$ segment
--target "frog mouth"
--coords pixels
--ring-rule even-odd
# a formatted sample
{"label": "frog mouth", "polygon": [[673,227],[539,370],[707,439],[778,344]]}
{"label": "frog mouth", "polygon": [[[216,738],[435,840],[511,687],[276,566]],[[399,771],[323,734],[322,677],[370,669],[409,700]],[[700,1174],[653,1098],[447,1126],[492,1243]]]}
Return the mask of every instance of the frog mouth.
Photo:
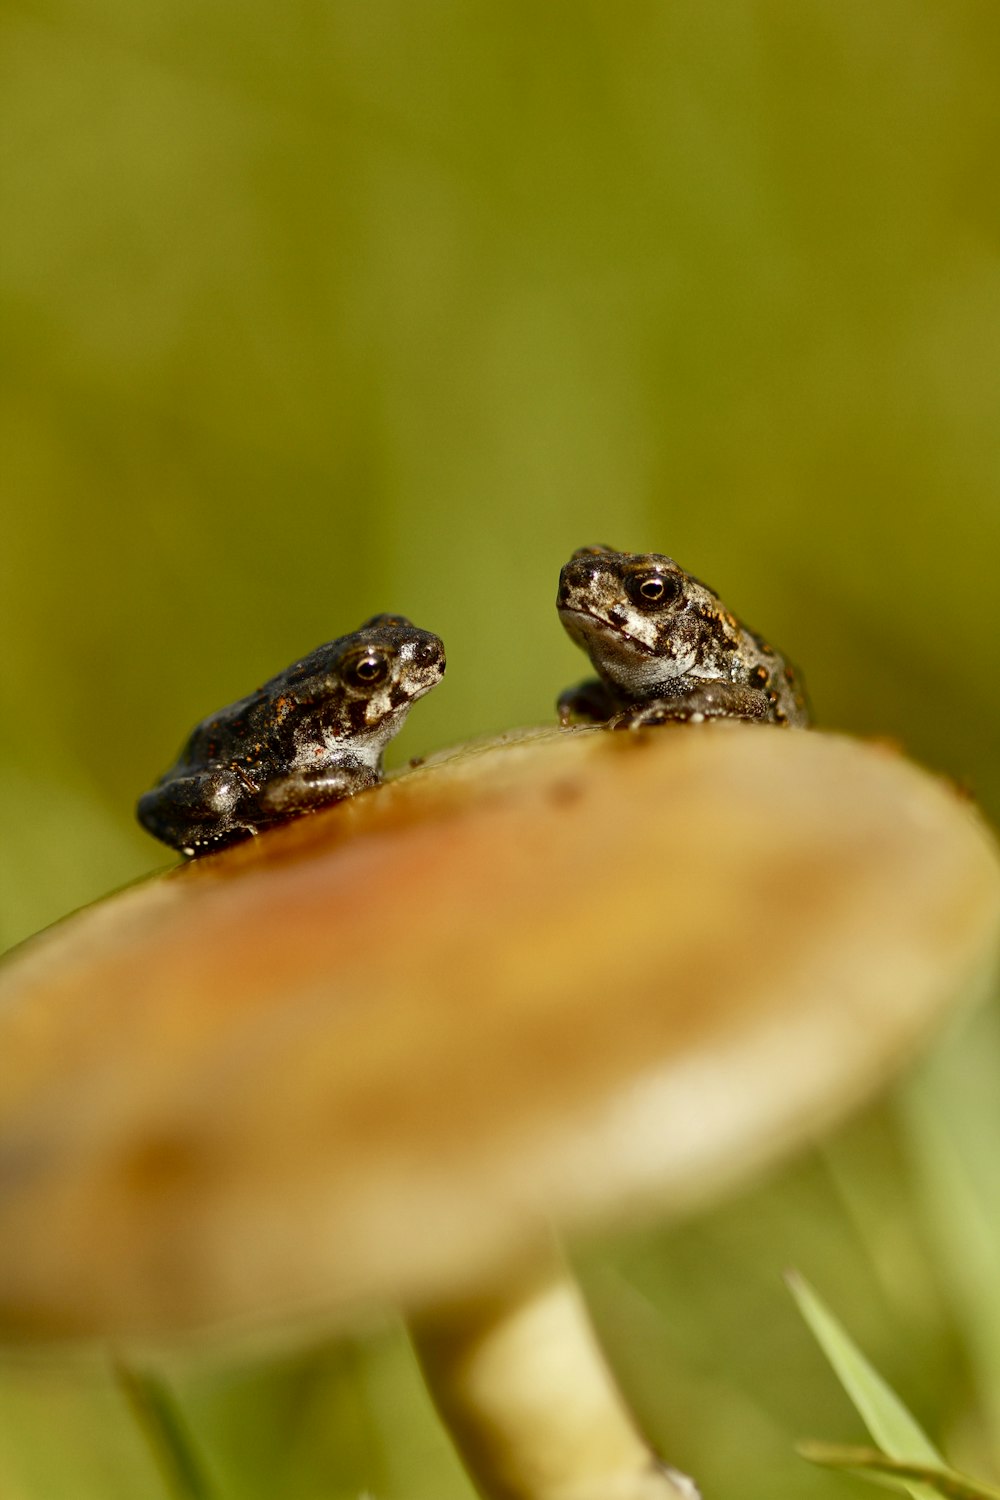
{"label": "frog mouth", "polygon": [[601,633],[620,643],[628,642],[629,647],[651,656],[656,654],[652,647],[628,632],[586,609],[575,606],[559,606],[558,611],[565,624],[568,616],[572,621],[586,620]]}

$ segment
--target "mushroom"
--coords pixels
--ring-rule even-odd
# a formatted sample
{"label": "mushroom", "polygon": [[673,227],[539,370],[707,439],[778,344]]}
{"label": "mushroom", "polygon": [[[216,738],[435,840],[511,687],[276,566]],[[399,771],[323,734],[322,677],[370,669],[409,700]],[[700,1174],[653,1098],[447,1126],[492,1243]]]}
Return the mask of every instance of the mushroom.
{"label": "mushroom", "polygon": [[6,1338],[158,1338],[220,1326],[346,1319],[390,1302],[404,1311],[433,1396],[482,1495],[498,1500],[659,1500],[698,1492],[654,1456],[616,1386],[558,1250],[556,1236],[695,1211],[825,1129],[884,1082],[953,1003],[986,988],[1000,936],[1000,868],[995,847],[968,801],[888,749],[830,735],[717,723],[621,737],[596,730],[523,733],[444,755],[348,802],[107,899],[24,946],[0,972],[0,1328]]}

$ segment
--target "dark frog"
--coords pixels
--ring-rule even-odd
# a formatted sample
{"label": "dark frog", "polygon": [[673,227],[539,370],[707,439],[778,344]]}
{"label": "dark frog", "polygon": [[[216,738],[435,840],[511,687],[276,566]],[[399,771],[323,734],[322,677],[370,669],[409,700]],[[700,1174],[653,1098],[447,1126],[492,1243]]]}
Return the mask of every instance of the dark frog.
{"label": "dark frog", "polygon": [[323,645],[264,684],[259,690],[203,720],[192,732],[176,763],[138,803],[138,819],[151,834],[189,856],[216,850],[379,783],[385,747],[402,726],[412,704],[440,681],[446,666],[441,639],[399,616],[378,614],[353,633]]}
{"label": "dark frog", "polygon": [[564,692],[557,703],[562,724],[578,719],[609,723],[611,728],[631,728],[673,722],[696,722],[717,717],[755,720],[803,728],[809,721],[803,686],[794,668],[763,639],[737,619],[713,591],[662,554],[625,554],[603,546],[579,549],[561,571],[557,603],[560,619],[572,639],[587,653],[599,676]]}

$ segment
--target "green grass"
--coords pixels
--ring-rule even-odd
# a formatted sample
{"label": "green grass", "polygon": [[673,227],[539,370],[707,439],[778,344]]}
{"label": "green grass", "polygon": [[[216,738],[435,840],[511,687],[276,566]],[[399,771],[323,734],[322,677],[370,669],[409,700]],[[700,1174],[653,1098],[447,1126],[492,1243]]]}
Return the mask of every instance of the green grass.
{"label": "green grass", "polygon": [[812,1287],[796,1273],[788,1277],[788,1285],[803,1316],[878,1447],[851,1447],[811,1441],[798,1444],[799,1453],[810,1461],[837,1470],[845,1470],[876,1485],[909,1495],[915,1500],[1000,1500],[1000,1489],[959,1474],[950,1468],[901,1400],[867,1360]]}

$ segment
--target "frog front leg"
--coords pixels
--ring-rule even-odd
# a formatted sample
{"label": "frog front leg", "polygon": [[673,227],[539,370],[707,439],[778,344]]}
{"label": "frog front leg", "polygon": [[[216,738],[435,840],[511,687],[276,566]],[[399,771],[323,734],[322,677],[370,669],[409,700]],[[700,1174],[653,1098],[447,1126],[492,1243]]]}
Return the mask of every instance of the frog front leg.
{"label": "frog front leg", "polygon": [[557,709],[560,726],[566,727],[577,719],[595,723],[604,723],[614,715],[619,705],[604,682],[597,678],[585,680],[564,691],[557,701]]}
{"label": "frog front leg", "polygon": [[300,767],[269,781],[258,794],[257,803],[267,818],[277,821],[333,803],[379,783],[381,776],[378,769],[357,758],[319,767]]}
{"label": "frog front leg", "polygon": [[699,722],[712,718],[730,718],[763,722],[778,722],[774,706],[767,692],[762,689],[728,682],[708,681],[696,685],[688,692],[665,698],[652,699],[616,714],[611,718],[608,727],[614,730],[628,730],[685,722]]}

